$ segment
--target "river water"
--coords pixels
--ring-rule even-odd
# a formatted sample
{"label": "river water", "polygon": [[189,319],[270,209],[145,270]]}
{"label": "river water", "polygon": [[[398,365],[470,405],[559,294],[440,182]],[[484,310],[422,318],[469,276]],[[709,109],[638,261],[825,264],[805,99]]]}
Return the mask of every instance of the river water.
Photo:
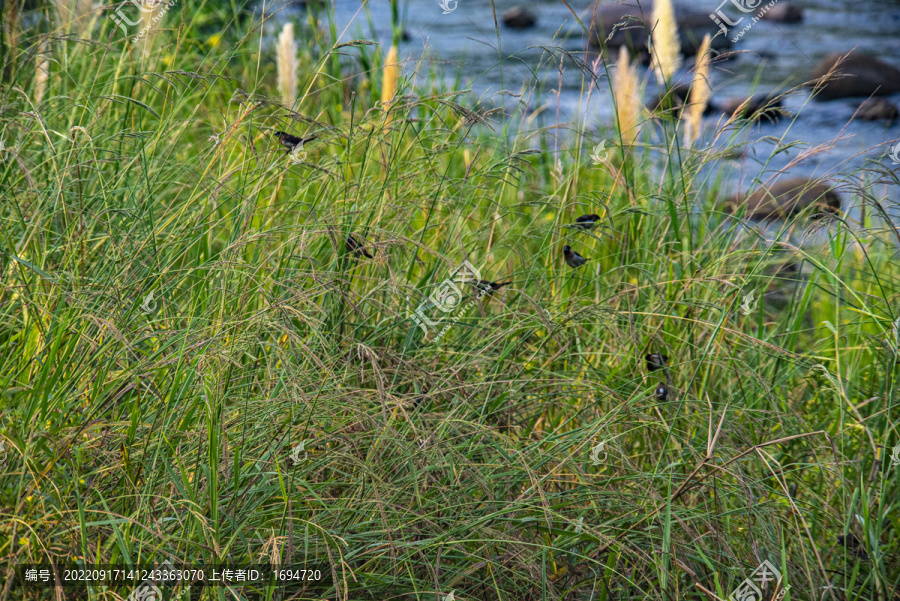
{"label": "river water", "polygon": [[[438,0],[401,1],[401,16],[410,38],[400,46],[401,59],[407,60],[405,72],[410,73],[421,59],[440,65],[449,81],[459,74],[462,87],[471,88],[482,106],[504,106],[511,113],[519,99],[497,93],[504,89],[519,93],[525,91],[526,119],[514,127],[519,131],[551,126],[559,149],[571,144],[575,132],[585,132],[588,145],[608,136],[613,119],[612,104],[605,75],[586,103],[585,78],[572,61],[565,61],[562,73],[546,48],[562,48],[592,63],[598,56],[587,48],[586,35],[571,11],[589,24],[591,3],[584,0],[569,1],[572,11],[560,0],[533,1],[526,4],[539,17],[535,28],[516,31],[499,25],[499,38],[489,0],[459,0],[454,11],[444,15]],[[900,68],[900,0],[819,0],[791,3],[805,11],[802,24],[782,24],[759,20],[733,47],[740,55],[717,66],[712,76],[714,100],[760,92],[784,92],[807,80],[815,64],[828,53],[856,48]],[[859,171],[874,161],[889,169],[900,169],[889,156],[892,147],[900,142],[900,119],[894,123],[850,121],[860,99],[818,102],[801,90],[785,98],[785,105],[796,117],[751,128],[720,140],[720,145],[752,141],[742,159],[716,163],[714,177],[723,177],[729,192],[746,189],[755,177],[765,181],[807,149],[821,145],[828,148],[792,166],[789,174],[831,178],[829,182],[852,182],[876,177]],[[390,44],[391,20],[388,0],[376,0],[361,10],[360,0],[333,0],[334,15],[343,41],[360,38],[375,39],[386,46]],[[674,0],[677,6],[705,12],[713,12],[721,1],[699,0],[691,3]],[[786,143],[800,141],[803,145],[770,158],[774,138]],[[704,120],[705,138],[710,141],[723,115],[716,113]],[[896,185],[878,185],[875,194],[899,202],[900,198]],[[517,4],[514,0],[495,0],[497,19],[507,9]],[[688,60],[674,78],[689,81],[692,62]],[[654,76],[640,69],[649,89],[657,89]],[[841,189],[846,203],[854,202],[849,188]],[[900,94],[888,98],[900,105]]]}

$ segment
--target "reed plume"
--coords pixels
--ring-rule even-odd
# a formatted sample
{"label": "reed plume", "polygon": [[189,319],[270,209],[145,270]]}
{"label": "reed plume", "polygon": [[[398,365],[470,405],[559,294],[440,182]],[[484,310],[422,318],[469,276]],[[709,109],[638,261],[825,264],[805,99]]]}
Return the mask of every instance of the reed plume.
{"label": "reed plume", "polygon": [[390,109],[396,94],[400,73],[400,66],[398,60],[398,53],[396,45],[392,45],[385,60],[383,72],[382,93],[381,98],[383,109],[386,113],[385,124],[389,123],[391,119]]}
{"label": "reed plume", "polygon": [[93,10],[93,0],[76,0],[74,8],[74,19],[79,37],[84,37],[85,33],[89,31],[93,18],[92,12]]}
{"label": "reed plume", "polygon": [[46,92],[49,77],[50,61],[50,45],[49,40],[45,38],[40,45],[36,63],[35,81],[34,88],[34,104],[37,105],[41,102]]}
{"label": "reed plume", "polygon": [[152,45],[152,38],[157,29],[156,24],[162,16],[163,7],[165,6],[164,0],[141,0],[140,21],[140,31],[142,52],[142,56],[149,57]]}
{"label": "reed plume", "polygon": [[7,43],[10,63],[15,63],[17,56],[20,30],[19,7],[19,2],[7,2],[6,6],[5,23],[1,24],[6,28]]}
{"label": "reed plume", "polygon": [[57,25],[60,29],[67,30],[71,19],[71,12],[69,4],[69,0],[53,0],[53,6],[54,6],[57,18]]}
{"label": "reed plume", "polygon": [[700,137],[702,117],[711,96],[711,87],[709,83],[710,51],[710,37],[708,33],[704,38],[698,51],[688,104],[685,110],[685,145],[690,146]]}
{"label": "reed plume", "polygon": [[620,49],[616,70],[613,81],[613,85],[616,115],[623,145],[633,145],[638,135],[638,123],[641,104],[638,88],[638,81],[635,67],[631,65],[627,48],[623,45]]}
{"label": "reed plume", "polygon": [[292,23],[286,23],[279,35],[277,49],[277,72],[278,86],[282,102],[286,106],[293,108],[298,96],[298,82],[297,73],[299,62],[297,57],[298,47],[294,37],[294,28]]}
{"label": "reed plume", "polygon": [[653,25],[650,43],[650,55],[656,77],[661,86],[668,82],[681,64],[680,45],[675,17],[671,0],[655,0],[651,21]]}

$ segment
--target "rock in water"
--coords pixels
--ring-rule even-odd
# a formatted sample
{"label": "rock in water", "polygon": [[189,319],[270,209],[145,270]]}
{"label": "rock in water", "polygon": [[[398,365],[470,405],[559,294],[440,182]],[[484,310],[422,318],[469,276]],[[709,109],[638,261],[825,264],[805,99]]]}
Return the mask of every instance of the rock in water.
{"label": "rock in water", "polygon": [[857,114],[857,119],[868,121],[885,120],[890,123],[897,119],[900,115],[900,111],[896,105],[885,99],[879,98],[870,98],[860,104]]}
{"label": "rock in water", "polygon": [[817,205],[821,211],[836,212],[841,208],[841,197],[827,185],[802,177],[780,180],[768,188],[764,186],[748,195],[740,194],[730,197],[724,204],[723,209],[736,213],[740,207],[746,205],[745,217],[755,219],[783,218],[794,216],[812,205]]}
{"label": "rock in water", "polygon": [[[602,41],[611,35],[606,43],[609,48],[617,48],[624,45],[630,48],[633,52],[648,54],[648,33],[653,9],[652,2],[641,2],[639,6],[636,0],[626,0],[626,4],[595,5],[592,17],[590,41],[594,47],[602,47]],[[695,55],[705,34],[711,34],[711,47],[716,50],[730,48],[731,42],[723,35],[715,36],[720,31],[707,13],[675,7],[675,13],[681,45],[681,51],[686,57]]]}
{"label": "rock in water", "polygon": [[[661,91],[660,93],[652,97],[646,104],[649,110],[654,113],[661,113],[670,112],[680,118],[684,105],[688,103],[691,88],[691,84],[687,83],[677,83],[668,90]],[[703,115],[710,115],[713,111],[713,104],[709,101],[704,109]]]}
{"label": "rock in water", "polygon": [[537,16],[530,9],[520,6],[514,6],[502,14],[502,21],[505,26],[515,29],[525,29],[533,27],[537,21]]}
{"label": "rock in water", "polygon": [[[833,53],[821,60],[811,74],[810,85],[819,85],[816,95],[816,100],[831,100],[849,97],[866,97],[874,95],[883,96],[900,92],[900,70],[874,57],[853,51],[842,60],[846,53]],[[834,65],[838,65],[828,79],[824,79]]]}
{"label": "rock in water", "polygon": [[803,21],[803,14],[802,9],[788,2],[779,2],[773,6],[762,15],[762,19],[773,22],[782,23],[797,23]]}
{"label": "rock in water", "polygon": [[[772,121],[776,121],[784,116],[781,99],[767,94],[759,94],[753,96],[749,99],[737,97],[733,98],[729,98],[722,102],[720,109],[729,116],[733,115],[740,109],[739,117],[752,120],[766,119]],[[741,109],[741,105],[745,102],[747,103]]]}

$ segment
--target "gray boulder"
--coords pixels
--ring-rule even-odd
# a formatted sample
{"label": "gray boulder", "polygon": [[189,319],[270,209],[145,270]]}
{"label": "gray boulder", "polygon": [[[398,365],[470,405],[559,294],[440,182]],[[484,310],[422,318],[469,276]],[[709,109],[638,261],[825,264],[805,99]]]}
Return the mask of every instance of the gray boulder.
{"label": "gray boulder", "polygon": [[897,119],[900,115],[900,111],[896,105],[886,99],[878,98],[869,98],[860,104],[856,115],[859,120],[869,121],[884,120],[890,123]]}
{"label": "gray boulder", "polygon": [[507,27],[515,29],[525,29],[533,27],[537,21],[537,17],[535,13],[529,9],[522,6],[514,6],[503,13],[501,19],[503,24]]}
{"label": "gray boulder", "polygon": [[768,188],[764,186],[750,194],[738,194],[731,197],[721,207],[728,212],[737,212],[740,207],[746,206],[745,217],[753,219],[766,219],[791,217],[814,205],[818,208],[819,212],[838,212],[841,207],[841,197],[827,185],[801,176],[778,181]]}
{"label": "gray boulder", "polygon": [[[821,60],[811,73],[810,84],[815,86],[816,100],[831,100],[850,97],[866,97],[874,95],[883,96],[900,92],[900,70],[874,57],[853,51],[842,60],[846,53],[833,53]],[[833,67],[835,71],[829,76],[827,75]]]}
{"label": "gray boulder", "polygon": [[789,24],[803,21],[803,13],[802,9],[788,2],[781,1],[770,8],[762,15],[762,19],[773,22]]}
{"label": "gray boulder", "polygon": [[[785,116],[785,110],[783,109],[781,100],[779,97],[766,94],[758,94],[751,97],[750,99],[739,97],[728,98],[721,103],[719,107],[721,111],[731,116],[740,110],[738,117],[751,120],[759,120],[764,119],[775,122]],[[746,102],[743,108],[740,106]]]}

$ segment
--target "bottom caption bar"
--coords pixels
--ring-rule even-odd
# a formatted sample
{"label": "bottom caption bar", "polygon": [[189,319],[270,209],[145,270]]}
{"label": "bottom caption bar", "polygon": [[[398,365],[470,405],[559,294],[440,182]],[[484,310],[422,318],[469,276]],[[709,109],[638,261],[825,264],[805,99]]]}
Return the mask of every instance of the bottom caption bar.
{"label": "bottom caption bar", "polygon": [[286,586],[318,589],[327,584],[326,579],[330,580],[330,570],[326,567],[312,567],[308,565],[260,564],[184,564],[166,562],[159,564],[107,565],[57,564],[22,564],[16,567],[14,574],[15,583],[19,588],[36,589],[44,587],[83,588],[113,587],[118,588],[123,586],[146,587],[152,590],[181,587],[188,585],[206,587],[218,586],[229,587],[253,586],[261,588]]}

